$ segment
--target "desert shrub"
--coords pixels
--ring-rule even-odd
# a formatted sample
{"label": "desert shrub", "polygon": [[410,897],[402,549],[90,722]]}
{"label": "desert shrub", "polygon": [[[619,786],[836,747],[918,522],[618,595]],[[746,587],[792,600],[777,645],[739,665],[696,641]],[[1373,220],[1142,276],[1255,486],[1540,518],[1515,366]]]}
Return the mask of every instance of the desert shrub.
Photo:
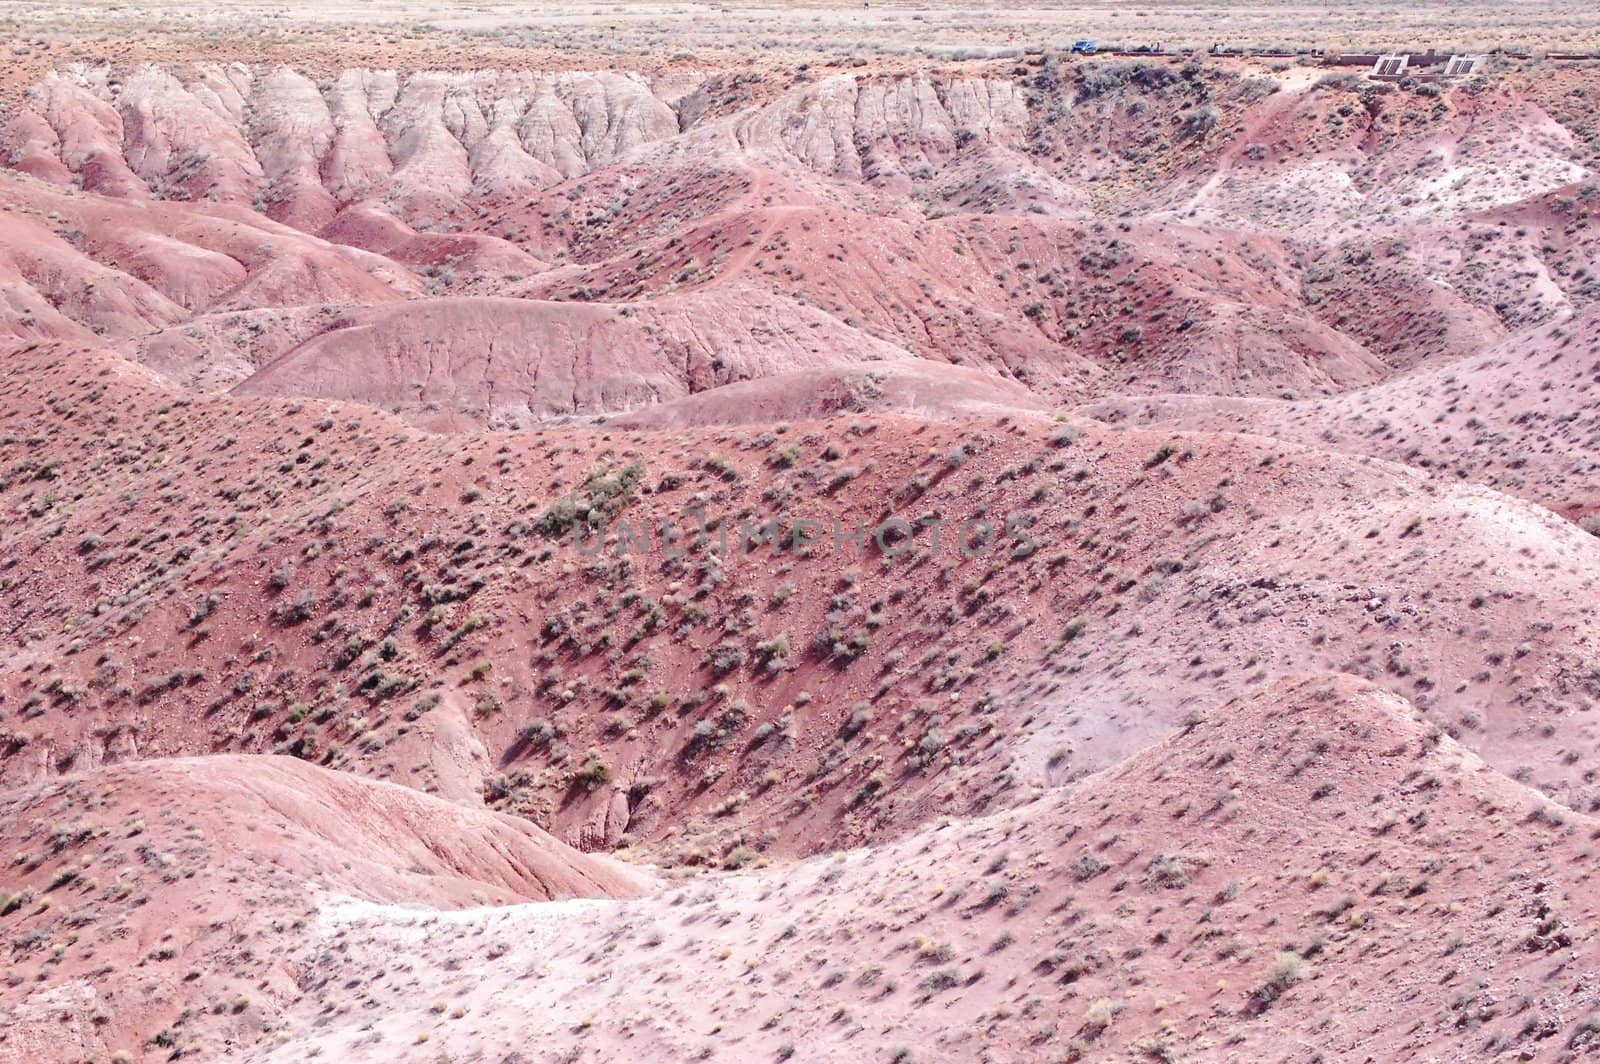
{"label": "desert shrub", "polygon": [[723,676],[743,666],[746,661],[746,654],[742,647],[729,643],[723,643],[714,647],[707,652],[701,662],[717,676]]}
{"label": "desert shrub", "polygon": [[310,619],[316,601],[314,593],[308,589],[303,589],[289,602],[281,603],[272,610],[272,616],[280,625],[289,626],[298,625]]}
{"label": "desert shrub", "polygon": [[1262,1011],[1271,1005],[1291,986],[1300,981],[1303,974],[1304,962],[1301,956],[1291,951],[1285,951],[1278,953],[1268,971],[1266,979],[1252,994],[1252,1006],[1255,1011]]}
{"label": "desert shrub", "polygon": [[841,734],[844,739],[852,738],[862,730],[872,719],[872,709],[866,702],[859,702],[852,706],[850,714],[841,728]]}
{"label": "desert shrub", "polygon": [[1078,93],[1080,99],[1090,99],[1117,93],[1130,84],[1158,92],[1183,81],[1181,74],[1168,65],[1136,61],[1089,64],[1085,66],[1079,82]]}
{"label": "desert shrub", "polygon": [[576,491],[546,507],[534,523],[534,528],[541,534],[551,538],[558,538],[569,533],[579,524],[597,525],[605,518],[619,512],[630,500],[645,471],[643,463],[633,462],[614,472],[604,468],[594,468]]}
{"label": "desert shrub", "polygon": [[790,640],[787,632],[776,635],[769,639],[757,643],[755,650],[756,657],[761,663],[770,667],[777,667],[782,665],[788,658],[790,651]]}
{"label": "desert shrub", "polygon": [[591,749],[586,753],[585,758],[576,772],[574,778],[575,784],[582,786],[587,790],[591,791],[611,781],[614,776],[613,770],[601,759],[598,752]]}
{"label": "desert shrub", "polygon": [[1220,113],[1214,106],[1202,104],[1188,110],[1182,114],[1180,130],[1183,136],[1194,138],[1203,136],[1216,128],[1220,119]]}
{"label": "desert shrub", "polygon": [[1328,91],[1352,91],[1361,87],[1364,79],[1361,75],[1354,73],[1338,73],[1336,74],[1329,74],[1319,79],[1313,87],[1317,90]]}
{"label": "desert shrub", "polygon": [[1080,881],[1087,880],[1106,871],[1110,866],[1091,852],[1085,851],[1071,866],[1074,877]]}
{"label": "desert shrub", "polygon": [[1186,886],[1190,878],[1190,870],[1188,864],[1181,858],[1175,856],[1158,854],[1152,860],[1149,866],[1147,882],[1154,886],[1171,889]]}
{"label": "desert shrub", "polygon": [[1116,1010],[1114,1003],[1109,997],[1101,997],[1092,1001],[1085,1013],[1084,1025],[1090,1032],[1097,1033],[1109,1027],[1115,1016]]}

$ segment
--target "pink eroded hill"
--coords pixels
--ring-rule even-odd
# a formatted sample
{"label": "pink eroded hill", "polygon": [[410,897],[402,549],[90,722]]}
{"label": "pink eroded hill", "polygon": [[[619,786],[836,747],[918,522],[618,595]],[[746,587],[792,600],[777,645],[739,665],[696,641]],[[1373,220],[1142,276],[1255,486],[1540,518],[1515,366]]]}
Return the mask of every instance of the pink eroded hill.
{"label": "pink eroded hill", "polygon": [[368,999],[374,1006],[313,1030],[304,1006],[298,1031],[267,1060],[295,1061],[314,1049],[349,1061],[423,1059],[438,1052],[514,1053],[535,1044],[556,1057],[872,1059],[1049,1061],[1106,1058],[1272,1057],[1304,1041],[1303,1056],[1471,1059],[1487,1053],[1585,1051],[1596,1044],[1585,973],[1597,949],[1591,924],[1600,900],[1590,879],[1592,819],[1554,807],[1431,727],[1403,700],[1347,676],[1285,681],[1202,713],[1127,763],[1004,813],[969,821],[946,819],[884,846],[691,882],[633,901],[554,909],[518,907],[447,919],[358,904],[325,910],[299,952],[308,967],[375,974],[422,943],[414,968],[352,989],[320,977],[318,1009]]}
{"label": "pink eroded hill", "polygon": [[[199,63],[131,70],[74,63],[46,75],[0,133],[16,176],[0,186],[16,249],[2,259],[17,342],[99,336],[191,388],[223,389],[262,369],[252,389],[373,401],[438,430],[623,412],[748,379],[903,355],[972,368],[1030,389],[1034,406],[1122,394],[1312,395],[1372,385],[1398,369],[1456,358],[1592,299],[1586,120],[1569,99],[1586,91],[1581,70],[1560,72],[1571,93],[1511,72],[1429,97],[1345,77],[1147,59],[1066,65],[1046,58],[961,72],[806,73],[751,80],[703,74],[345,69],[331,72]],[[384,362],[353,336],[317,337],[309,320],[369,322],[387,352],[386,315],[397,315],[399,357]],[[574,305],[519,314],[476,302],[505,296]],[[248,336],[220,335],[217,314],[251,313]],[[433,311],[381,309],[396,299],[437,303]],[[411,374],[434,351],[421,398]]]}
{"label": "pink eroded hill", "polygon": [[311,395],[350,400],[406,414],[426,424],[485,423],[498,427],[536,422],[554,416],[625,411],[739,381],[804,368],[909,357],[894,346],[849,329],[817,311],[777,296],[754,292],[736,298],[693,292],[654,300],[641,307],[485,297],[411,301],[352,313],[329,323],[327,329],[271,359],[233,389],[239,396]]}
{"label": "pink eroded hill", "polygon": [[[1251,436],[1151,433],[1019,418],[948,422],[872,413],[785,425],[644,432],[591,426],[460,436],[415,436],[393,419],[358,406],[232,396],[184,398],[117,357],[41,350],[15,356],[5,402],[4,504],[19,517],[7,537],[10,665],[0,676],[9,705],[0,775],[23,781],[106,759],[215,750],[288,753],[520,813],[586,849],[642,844],[672,863],[722,863],[741,845],[794,853],[894,835],[939,810],[987,810],[1039,783],[1059,784],[1135,753],[1191,710],[1307,667],[1358,673],[1407,696],[1492,763],[1584,808],[1598,798],[1586,778],[1599,740],[1585,710],[1598,697],[1592,588],[1600,542],[1547,512],[1480,487],[1435,483],[1406,468]],[[871,526],[891,515],[916,524],[915,549],[890,555],[870,543],[782,555],[739,549],[740,524],[803,519]],[[655,528],[697,506],[725,523],[730,549],[621,556],[617,521]],[[1037,547],[1024,557],[956,550],[955,529],[978,516],[1028,520]],[[573,533],[606,515],[609,545],[578,550]],[[53,417],[53,437],[29,429]]]}
{"label": "pink eroded hill", "polygon": [[1175,396],[1105,400],[1083,406],[1077,413],[1113,422],[1176,428],[1251,432],[1357,454],[1369,454],[1422,467],[1447,480],[1471,480],[1539,503],[1576,520],[1600,514],[1600,458],[1600,404],[1600,303],[1573,316],[1497,345],[1486,352],[1450,362],[1422,367],[1379,384],[1332,397],[1296,402]]}
{"label": "pink eroded hill", "polygon": [[836,369],[799,371],[727,385],[609,419],[604,423],[622,429],[655,429],[810,420],[846,413],[883,412],[930,418],[951,419],[1046,410],[1046,404],[1017,383],[965,367],[949,366],[920,359],[906,358],[890,361],[871,361]]}
{"label": "pink eroded hill", "polygon": [[158,1030],[173,1020],[230,1042],[246,1041],[302,995],[297,983],[308,974],[285,955],[306,914],[329,897],[441,909],[584,897],[630,897],[651,888],[651,877],[605,858],[576,853],[521,820],[464,808],[397,786],[333,772],[290,758],[221,756],[127,762],[0,793],[0,831],[11,859],[0,873],[0,903],[10,948],[8,985],[0,991],[0,1058],[47,1060],[81,1059],[163,1042]]}
{"label": "pink eroded hill", "polygon": [[1,1060],[587,1060],[1574,1059],[1600,1050],[1589,867],[1600,801],[1600,537],[1595,389],[1600,386],[1600,84],[1592,64],[1490,57],[1473,77],[1382,83],[1303,58],[906,54],[804,61],[674,52],[625,60],[370,27],[337,44],[275,12],[250,57],[208,30],[215,54],[157,56],[151,40],[19,39],[0,89],[0,815]]}

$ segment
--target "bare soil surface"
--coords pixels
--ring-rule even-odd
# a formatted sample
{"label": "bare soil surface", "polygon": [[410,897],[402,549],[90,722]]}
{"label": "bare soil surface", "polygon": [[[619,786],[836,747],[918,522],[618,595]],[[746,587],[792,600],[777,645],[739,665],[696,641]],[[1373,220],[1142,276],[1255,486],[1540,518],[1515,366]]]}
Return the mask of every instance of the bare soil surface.
{"label": "bare soil surface", "polygon": [[[1306,58],[1065,55],[1074,35],[1188,42],[1209,12],[629,5],[560,10],[487,4],[468,9],[121,5],[7,10],[16,37],[0,85],[0,764],[0,1061],[1571,1060],[1600,1048],[1592,843],[1600,834],[1600,406],[1600,65],[1494,55],[1472,79],[1383,83]],[[1580,51],[1590,16],[1529,7],[1373,12],[1359,6],[1287,23],[1278,9],[1229,9],[1229,35],[1364,47],[1416,28],[1477,48],[1498,19],[1512,48]]]}

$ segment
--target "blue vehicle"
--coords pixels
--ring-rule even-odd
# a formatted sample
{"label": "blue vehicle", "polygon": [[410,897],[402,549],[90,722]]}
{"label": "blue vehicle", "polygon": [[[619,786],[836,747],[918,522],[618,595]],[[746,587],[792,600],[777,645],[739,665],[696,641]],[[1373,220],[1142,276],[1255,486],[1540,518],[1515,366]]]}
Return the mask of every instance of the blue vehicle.
{"label": "blue vehicle", "polygon": [[1074,42],[1071,47],[1071,52],[1075,54],[1094,55],[1097,51],[1097,45],[1095,40],[1089,39],[1081,39]]}

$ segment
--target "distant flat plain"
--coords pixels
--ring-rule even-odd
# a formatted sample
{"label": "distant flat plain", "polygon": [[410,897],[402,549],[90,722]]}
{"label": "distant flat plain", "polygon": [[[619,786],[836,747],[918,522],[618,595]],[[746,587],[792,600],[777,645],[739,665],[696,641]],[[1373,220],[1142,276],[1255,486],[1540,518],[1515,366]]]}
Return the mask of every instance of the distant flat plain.
{"label": "distant flat plain", "polygon": [[516,47],[624,55],[695,52],[853,52],[863,57],[921,51],[938,55],[989,54],[1014,48],[1063,46],[1082,36],[1113,44],[1185,47],[1307,48],[1348,51],[1437,49],[1443,51],[1502,49],[1530,53],[1600,51],[1600,5],[1519,0],[1419,3],[1354,0],[1319,3],[1081,3],[1026,6],[889,2],[825,3],[545,3],[502,0],[459,2],[320,0],[216,0],[203,4],[166,0],[139,3],[99,0],[71,4],[23,1],[5,4],[0,30],[25,48],[33,37],[80,40],[101,35],[125,39],[131,34],[232,37],[245,33],[262,37],[383,34],[414,41],[419,37],[469,38]]}

